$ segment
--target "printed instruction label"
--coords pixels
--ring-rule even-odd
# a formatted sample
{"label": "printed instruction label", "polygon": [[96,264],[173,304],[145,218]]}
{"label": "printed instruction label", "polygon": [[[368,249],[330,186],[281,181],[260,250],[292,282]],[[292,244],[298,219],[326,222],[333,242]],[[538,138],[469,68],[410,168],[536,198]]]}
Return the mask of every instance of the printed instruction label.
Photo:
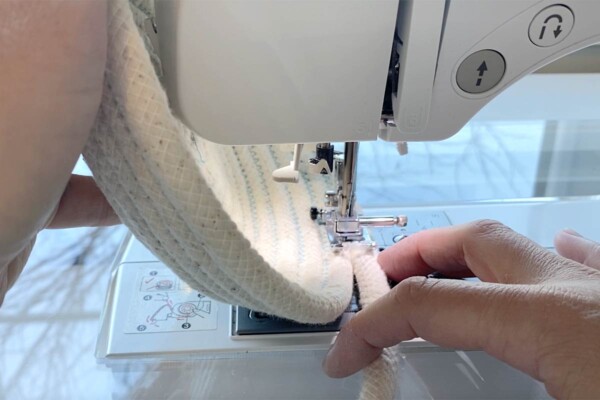
{"label": "printed instruction label", "polygon": [[125,325],[125,333],[135,333],[176,332],[207,330],[213,330],[217,328],[217,303],[192,289],[172,272],[163,266],[162,268],[146,268],[139,273],[136,286],[130,304],[127,321]]}

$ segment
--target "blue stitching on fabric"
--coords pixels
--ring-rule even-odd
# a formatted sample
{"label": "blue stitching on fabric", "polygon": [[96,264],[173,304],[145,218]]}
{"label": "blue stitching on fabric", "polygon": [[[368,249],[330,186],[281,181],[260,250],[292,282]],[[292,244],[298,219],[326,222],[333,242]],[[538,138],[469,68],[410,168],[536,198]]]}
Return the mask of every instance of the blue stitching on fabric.
{"label": "blue stitching on fabric", "polygon": [[[250,186],[247,174],[242,164],[237,148],[234,146],[232,146],[232,149],[239,167],[239,170],[242,174],[245,184],[245,185],[248,190],[248,195],[250,202],[250,206],[252,214],[255,215],[257,214],[256,200],[253,193],[250,189]],[[252,224],[252,228],[255,238],[258,239],[259,237],[259,232],[256,224]]]}
{"label": "blue stitching on fabric", "polygon": [[[306,259],[305,255],[304,246],[305,245],[304,236],[300,229],[296,229],[296,236],[299,243],[299,254],[300,262],[303,263]],[[275,165],[280,165],[280,161],[277,156],[272,146],[268,146],[269,152],[273,161],[274,161]],[[294,207],[291,208],[293,223],[298,227],[300,226],[298,215]],[[288,188],[286,184],[282,184],[287,198],[290,204],[292,204],[292,198],[291,193]],[[297,271],[297,278],[299,274]]]}

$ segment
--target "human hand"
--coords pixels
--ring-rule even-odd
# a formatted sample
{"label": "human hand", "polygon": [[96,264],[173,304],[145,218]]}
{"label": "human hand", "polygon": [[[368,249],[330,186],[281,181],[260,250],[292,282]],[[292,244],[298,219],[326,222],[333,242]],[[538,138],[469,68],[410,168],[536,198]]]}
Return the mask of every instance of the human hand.
{"label": "human hand", "polygon": [[[413,235],[380,254],[379,262],[390,278],[400,282],[391,292],[357,314],[340,332],[324,363],[325,372],[332,377],[344,377],[356,372],[376,359],[384,348],[418,336],[440,346],[467,350],[480,349],[543,382],[550,395],[559,398],[600,398],[600,245],[585,239],[572,231],[561,231],[555,238],[556,255],[499,223],[492,221],[479,221],[471,224],[426,231]],[[468,282],[460,280],[440,280],[421,277],[435,271],[454,277],[477,276],[484,282]]]}
{"label": "human hand", "polygon": [[0,108],[0,301],[21,271],[38,232],[45,227],[60,227],[117,224],[118,219],[91,178],[70,175],[87,139],[98,110],[102,93],[107,41],[105,0],[75,1],[65,0],[43,1],[3,0],[0,4]]}

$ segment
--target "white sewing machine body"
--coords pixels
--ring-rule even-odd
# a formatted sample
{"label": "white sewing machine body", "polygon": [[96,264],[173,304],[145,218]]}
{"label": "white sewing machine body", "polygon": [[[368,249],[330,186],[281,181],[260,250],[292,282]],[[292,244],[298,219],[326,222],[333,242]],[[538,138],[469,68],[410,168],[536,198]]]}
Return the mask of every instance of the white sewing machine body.
{"label": "white sewing machine body", "polygon": [[[499,0],[415,0],[285,1],[227,1],[163,0],[156,3],[155,39],[162,65],[163,82],[175,113],[194,131],[207,140],[223,144],[240,145],[296,143],[292,162],[273,171],[273,178],[279,182],[298,183],[300,169],[336,176],[337,183],[326,192],[324,205],[315,204],[310,216],[326,228],[332,246],[340,246],[349,241],[368,241],[365,228],[374,224],[381,226],[403,226],[407,216],[381,216],[368,220],[359,215],[355,206],[356,176],[359,142],[380,139],[399,143],[400,154],[406,153],[406,141],[442,141],[454,135],[480,110],[500,93],[531,72],[570,53],[600,41],[600,28],[597,23],[600,5],[596,0],[574,0],[558,3],[548,0],[503,1]],[[302,151],[305,143],[316,143],[316,155],[303,164]],[[336,155],[331,142],[345,142],[344,155]]]}
{"label": "white sewing machine body", "polygon": [[600,41],[600,2],[593,0],[458,0],[294,1],[280,0],[234,1],[158,0],[156,22],[165,84],[174,112],[195,131],[208,140],[225,144],[250,144],[348,142],[381,139],[392,141],[420,141],[443,140],[455,134],[490,100],[524,76],[565,55]]}

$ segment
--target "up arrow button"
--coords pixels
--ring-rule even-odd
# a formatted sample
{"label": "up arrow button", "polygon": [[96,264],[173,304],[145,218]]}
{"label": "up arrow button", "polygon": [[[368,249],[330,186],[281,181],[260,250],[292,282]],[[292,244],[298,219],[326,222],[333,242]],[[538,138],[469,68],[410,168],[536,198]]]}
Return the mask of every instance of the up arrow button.
{"label": "up arrow button", "polygon": [[504,57],[497,51],[488,49],[479,51],[472,54],[463,60],[457,71],[456,81],[461,90],[470,94],[481,94],[489,91],[498,85],[501,81],[506,71],[506,63]]}

